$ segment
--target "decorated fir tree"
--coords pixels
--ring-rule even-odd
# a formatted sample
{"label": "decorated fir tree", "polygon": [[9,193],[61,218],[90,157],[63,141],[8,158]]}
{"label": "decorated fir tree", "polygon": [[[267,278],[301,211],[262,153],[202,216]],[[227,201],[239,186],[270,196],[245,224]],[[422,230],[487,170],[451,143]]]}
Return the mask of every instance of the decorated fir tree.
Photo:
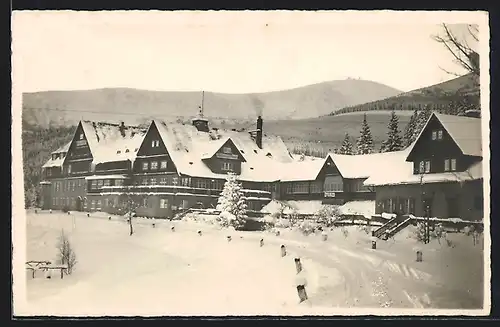
{"label": "decorated fir tree", "polygon": [[346,133],[342,144],[340,150],[339,148],[338,154],[351,155],[353,155],[353,146],[350,140],[348,133]]}
{"label": "decorated fir tree", "polygon": [[370,128],[367,122],[366,116],[365,112],[362,124],[360,136],[357,141],[357,154],[369,154],[373,152],[373,139],[371,133]]}
{"label": "decorated fir tree", "polygon": [[403,144],[399,129],[399,120],[393,109],[392,111],[390,120],[388,126],[388,136],[387,140],[383,142],[380,152],[389,152],[398,151],[402,149]]}
{"label": "decorated fir tree", "polygon": [[221,211],[219,219],[222,227],[233,227],[236,229],[243,227],[247,217],[246,212],[247,206],[245,198],[243,193],[241,184],[237,180],[235,173],[228,173],[224,187],[218,200],[217,210]]}

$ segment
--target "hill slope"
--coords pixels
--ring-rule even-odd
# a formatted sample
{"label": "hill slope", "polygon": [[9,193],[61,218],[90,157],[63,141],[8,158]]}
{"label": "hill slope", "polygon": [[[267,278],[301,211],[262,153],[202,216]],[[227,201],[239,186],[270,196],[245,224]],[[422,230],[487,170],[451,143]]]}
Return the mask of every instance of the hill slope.
{"label": "hill slope", "polygon": [[335,115],[352,112],[374,111],[381,110],[390,110],[394,108],[396,110],[413,110],[417,108],[423,108],[427,105],[431,105],[434,110],[444,109],[452,105],[462,104],[463,100],[468,101],[473,104],[479,104],[479,87],[471,74],[468,74],[448,81],[427,87],[399,94],[388,98],[357,105],[347,107],[337,110],[332,111],[329,115]]}
{"label": "hill slope", "polygon": [[[201,92],[173,92],[151,91],[123,88],[108,88],[104,89],[65,91],[49,91],[23,94],[23,120],[31,124],[46,126],[50,124],[63,125],[75,124],[81,118],[95,120],[121,120],[131,123],[153,117],[176,119],[180,117],[192,117],[197,113],[202,97]],[[242,94],[228,94],[205,92],[204,110],[205,116],[212,117],[243,119],[249,118],[253,120],[258,113],[263,113],[266,119],[296,119],[316,117],[326,115],[334,110],[381,99],[393,96],[402,92],[395,89],[376,82],[352,79],[347,79],[316,84],[288,90],[264,93]]]}

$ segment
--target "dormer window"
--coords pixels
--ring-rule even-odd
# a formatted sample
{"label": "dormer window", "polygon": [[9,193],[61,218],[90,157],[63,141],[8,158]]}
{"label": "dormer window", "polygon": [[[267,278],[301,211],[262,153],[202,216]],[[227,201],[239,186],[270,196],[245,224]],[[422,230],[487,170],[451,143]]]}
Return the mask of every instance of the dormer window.
{"label": "dormer window", "polygon": [[159,140],[152,140],[152,146],[151,144],[152,148],[160,147],[159,146]]}
{"label": "dormer window", "polygon": [[438,133],[437,137],[438,135],[438,140],[442,140],[443,138],[443,132],[444,131],[440,130],[439,129]]}
{"label": "dormer window", "polygon": [[435,130],[433,131],[432,132],[432,140],[442,140],[443,138],[443,131],[441,130]]}
{"label": "dormer window", "polygon": [[121,150],[117,150],[116,154],[117,152],[117,154],[121,154]]}
{"label": "dormer window", "polygon": [[232,171],[234,170],[234,166],[233,162],[229,162],[225,161],[226,162],[222,162],[222,168],[221,166],[222,171]]}
{"label": "dormer window", "polygon": [[267,153],[266,156],[270,158],[272,157],[272,154],[271,153]]}
{"label": "dormer window", "polygon": [[83,140],[84,139],[84,135],[85,134],[81,133],[79,135],[79,140]]}
{"label": "dormer window", "polygon": [[226,154],[232,154],[232,151],[231,147],[227,146],[224,146],[222,149],[223,153]]}
{"label": "dormer window", "polygon": [[131,150],[127,149],[126,148],[125,153],[129,153],[130,151]]}
{"label": "dormer window", "polygon": [[255,149],[253,150],[255,154],[257,154],[257,150]]}
{"label": "dormer window", "polygon": [[432,140],[436,140],[437,138],[437,131],[432,131]]}

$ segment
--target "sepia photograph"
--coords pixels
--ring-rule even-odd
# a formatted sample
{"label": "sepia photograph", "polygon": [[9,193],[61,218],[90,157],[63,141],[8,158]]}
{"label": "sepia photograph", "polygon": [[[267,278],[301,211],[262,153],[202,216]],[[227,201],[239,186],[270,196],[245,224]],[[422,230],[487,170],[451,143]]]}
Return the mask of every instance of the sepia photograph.
{"label": "sepia photograph", "polygon": [[488,13],[475,11],[53,11],[13,11],[12,16],[12,237],[13,313],[14,317],[194,316],[488,315],[491,307],[490,272],[489,34]]}

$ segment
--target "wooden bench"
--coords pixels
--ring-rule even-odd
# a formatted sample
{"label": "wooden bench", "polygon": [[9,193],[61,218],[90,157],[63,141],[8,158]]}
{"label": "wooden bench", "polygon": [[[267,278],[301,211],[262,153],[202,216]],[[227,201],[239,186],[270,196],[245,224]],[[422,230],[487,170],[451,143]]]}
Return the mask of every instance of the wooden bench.
{"label": "wooden bench", "polygon": [[32,271],[32,277],[35,278],[37,269],[38,270],[44,271],[46,272],[50,270],[60,270],[60,277],[62,280],[64,276],[64,272],[68,269],[68,265],[54,265],[49,261],[30,261],[26,262],[26,264],[27,269]]}

